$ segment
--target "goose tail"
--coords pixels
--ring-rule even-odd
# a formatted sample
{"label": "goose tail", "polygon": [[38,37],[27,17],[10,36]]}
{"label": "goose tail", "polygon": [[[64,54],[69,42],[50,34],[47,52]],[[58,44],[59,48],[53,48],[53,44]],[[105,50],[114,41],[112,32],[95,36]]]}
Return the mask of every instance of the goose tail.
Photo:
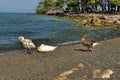
{"label": "goose tail", "polygon": [[101,43],[93,43],[93,46],[102,45]]}

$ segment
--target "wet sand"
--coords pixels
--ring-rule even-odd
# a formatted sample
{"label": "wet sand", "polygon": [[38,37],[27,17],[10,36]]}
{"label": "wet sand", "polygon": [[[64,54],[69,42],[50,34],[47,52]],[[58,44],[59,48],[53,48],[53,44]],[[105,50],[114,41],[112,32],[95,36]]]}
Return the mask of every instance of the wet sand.
{"label": "wet sand", "polygon": [[[98,41],[103,45],[96,46],[95,50],[94,52],[86,51],[85,52],[85,47],[80,44],[75,44],[63,46],[59,46],[54,52],[44,53],[38,53],[38,52],[33,50],[31,54],[24,55],[22,52],[22,50],[12,52],[14,53],[18,53],[16,54],[0,55],[0,80],[56,80],[52,78],[57,78],[60,74],[66,71],[70,70],[74,68],[77,68],[77,70],[74,70],[74,72],[66,76],[68,78],[66,79],[60,79],[63,80],[103,80],[101,79],[95,78],[94,79],[92,74],[94,69],[102,69],[100,70],[110,69],[114,72],[110,77],[110,79],[102,79],[105,80],[119,80],[120,78],[120,38],[109,39],[111,40]],[[82,68],[78,68],[77,64],[81,63],[85,66]],[[40,56],[43,56],[42,59]],[[8,51],[7,53],[9,53]],[[59,78],[58,80],[60,80]],[[39,56],[39,59],[38,57]]]}

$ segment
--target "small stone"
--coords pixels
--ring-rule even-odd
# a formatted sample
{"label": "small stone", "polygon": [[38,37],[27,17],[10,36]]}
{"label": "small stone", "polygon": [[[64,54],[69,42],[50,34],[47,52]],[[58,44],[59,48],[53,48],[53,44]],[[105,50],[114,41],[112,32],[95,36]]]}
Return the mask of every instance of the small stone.
{"label": "small stone", "polygon": [[110,74],[103,74],[99,77],[103,79],[106,78],[110,78]]}
{"label": "small stone", "polygon": [[63,77],[57,78],[57,80],[67,80],[69,79],[65,76]]}
{"label": "small stone", "polygon": [[67,80],[69,79],[65,76],[63,77],[53,78],[49,80]]}
{"label": "small stone", "polygon": [[104,78],[102,79],[106,78],[110,78],[110,75],[114,73],[111,69],[108,69],[104,70],[104,71],[102,75],[100,75],[100,78]]}
{"label": "small stone", "polygon": [[60,74],[60,76],[63,76],[61,77],[69,75],[73,73],[73,70],[68,70],[70,71],[66,71]]}
{"label": "small stone", "polygon": [[76,66],[82,68],[85,66],[81,63],[80,63]]}
{"label": "small stone", "polygon": [[74,71],[78,70],[78,68],[73,68],[70,70]]}
{"label": "small stone", "polygon": [[93,71],[92,75],[93,73],[93,78],[98,78],[101,71],[100,69],[97,69],[93,70]]}
{"label": "small stone", "polygon": [[103,72],[109,74],[113,74],[114,73],[111,69],[107,69]]}

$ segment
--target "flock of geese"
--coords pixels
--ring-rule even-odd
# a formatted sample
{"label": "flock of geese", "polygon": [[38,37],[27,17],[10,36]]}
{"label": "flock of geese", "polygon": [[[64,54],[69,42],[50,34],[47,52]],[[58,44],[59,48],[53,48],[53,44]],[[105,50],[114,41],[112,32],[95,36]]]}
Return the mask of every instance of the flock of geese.
{"label": "flock of geese", "polygon": [[[23,36],[19,36],[18,39],[20,43],[22,43],[23,46],[25,50],[24,49],[24,54],[27,54],[29,50],[30,52],[30,49],[35,48],[37,47],[35,45],[32,41],[32,40],[24,38]],[[83,46],[87,47],[87,50],[90,51],[94,51],[95,46],[100,44],[101,43],[96,43],[91,39],[86,36],[88,35],[84,35],[81,39],[82,43]],[[48,52],[53,51],[59,46],[53,46],[42,44],[39,46],[38,46],[37,50],[40,52]]]}
{"label": "flock of geese", "polygon": [[[81,39],[82,43],[83,46],[87,47],[87,50],[90,51],[94,51],[95,46],[98,45],[102,45],[100,43],[96,43],[91,39],[86,36],[88,35],[84,35]],[[27,39],[26,40],[23,36],[19,36],[18,39],[22,44],[25,49],[24,52],[24,54],[27,54],[29,52],[27,51],[33,48],[36,48],[35,44],[31,41],[33,40]],[[93,78],[102,78],[102,79],[106,78],[110,78],[110,75],[114,73],[113,72],[111,69],[107,69],[102,73],[104,74],[100,74],[101,69],[100,71],[100,69],[95,69],[93,72]],[[40,52],[48,52],[53,51],[59,46],[53,46],[42,44],[36,49]],[[78,68],[74,68],[68,71],[66,71],[60,74],[60,75],[61,76],[56,79],[53,80],[59,80],[57,79],[62,80],[65,78],[65,80],[68,78],[65,76],[69,75],[75,71],[79,69]],[[84,67],[84,65],[80,63],[78,66],[78,67],[82,67],[80,68]]]}
{"label": "flock of geese", "polygon": [[[31,41],[33,40],[27,39],[26,40],[23,36],[19,36],[18,39],[20,42],[20,44],[21,42],[23,46],[25,50],[24,49],[24,54],[27,54],[30,49],[35,48],[36,48],[35,44]],[[53,51],[58,47],[56,46],[51,46],[43,44],[42,44],[36,49],[40,52],[48,52]]]}

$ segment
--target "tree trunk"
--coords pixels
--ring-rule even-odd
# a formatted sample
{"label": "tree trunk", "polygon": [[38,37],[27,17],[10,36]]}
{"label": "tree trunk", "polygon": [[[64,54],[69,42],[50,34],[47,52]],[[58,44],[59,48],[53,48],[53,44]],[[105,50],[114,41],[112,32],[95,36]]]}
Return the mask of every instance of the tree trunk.
{"label": "tree trunk", "polygon": [[80,0],[78,0],[78,6],[79,12],[82,12],[82,1]]}
{"label": "tree trunk", "polygon": [[103,2],[106,0],[101,0],[101,1],[102,13],[105,13],[106,12],[105,3],[107,2]]}
{"label": "tree trunk", "polygon": [[120,7],[119,5],[117,11],[120,12]]}
{"label": "tree trunk", "polygon": [[111,5],[108,0],[108,13],[112,12],[111,11]]}

